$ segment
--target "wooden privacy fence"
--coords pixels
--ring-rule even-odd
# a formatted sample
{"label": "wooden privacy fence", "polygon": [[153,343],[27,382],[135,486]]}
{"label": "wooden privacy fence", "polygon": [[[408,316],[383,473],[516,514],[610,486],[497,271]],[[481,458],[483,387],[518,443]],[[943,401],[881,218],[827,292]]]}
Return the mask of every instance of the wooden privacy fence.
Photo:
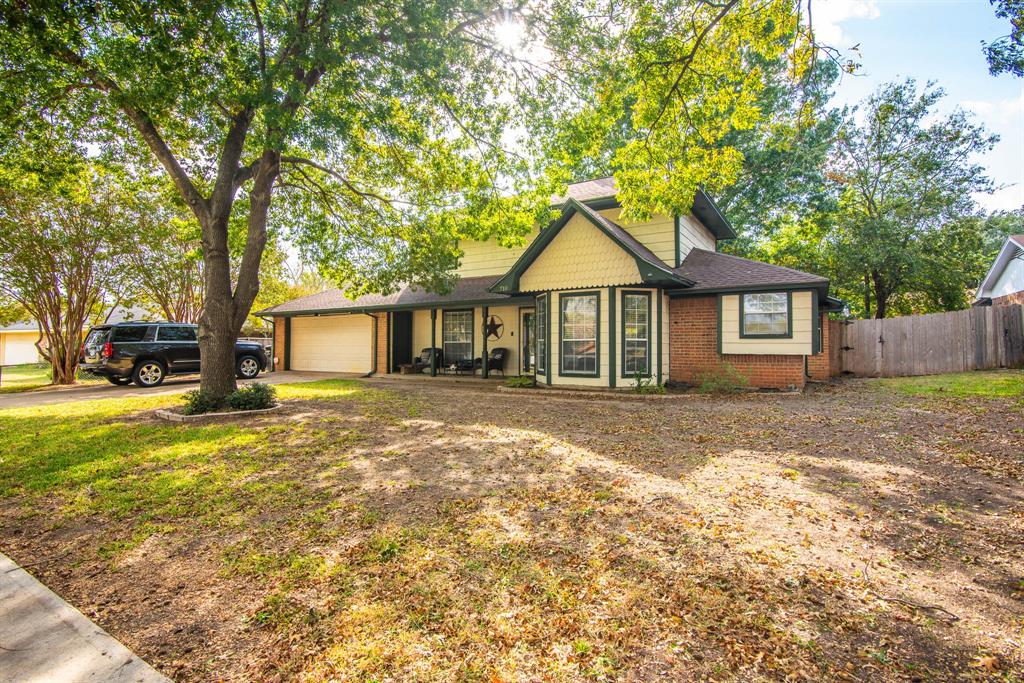
{"label": "wooden privacy fence", "polygon": [[832,367],[859,376],[913,376],[1004,367],[1024,367],[1024,305],[988,306],[960,311],[874,320],[832,321],[830,331],[837,342],[831,345]]}

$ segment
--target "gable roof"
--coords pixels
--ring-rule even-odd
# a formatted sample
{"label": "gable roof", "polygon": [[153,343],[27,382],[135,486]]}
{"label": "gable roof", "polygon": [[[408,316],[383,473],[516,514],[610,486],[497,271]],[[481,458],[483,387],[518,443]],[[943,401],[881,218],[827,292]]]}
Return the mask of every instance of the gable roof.
{"label": "gable roof", "polygon": [[693,286],[680,291],[681,295],[745,291],[773,287],[793,289],[799,287],[818,289],[827,294],[829,280],[806,272],[694,247],[688,254],[679,267],[674,270],[684,277],[694,282]]}
{"label": "gable roof", "polygon": [[[568,184],[565,196],[553,196],[551,200],[552,206],[561,206],[571,198],[595,208],[609,208],[621,206],[616,199],[617,187],[612,176]],[[702,189],[698,189],[695,194],[691,210],[697,217],[715,236],[717,240],[734,239],[737,235],[731,225],[708,194]]]}
{"label": "gable roof", "polygon": [[1007,266],[1012,260],[1021,256],[1020,252],[1024,252],[1024,235],[1009,235],[985,277],[980,284],[976,293],[976,302],[989,297],[989,292]]}
{"label": "gable roof", "polygon": [[493,292],[513,293],[519,291],[519,282],[520,278],[575,214],[580,214],[621,248],[635,259],[642,283],[652,284],[689,285],[693,282],[668,266],[646,247],[620,226],[580,201],[570,198],[564,202],[561,216],[538,235],[507,273],[503,276],[489,289]]}

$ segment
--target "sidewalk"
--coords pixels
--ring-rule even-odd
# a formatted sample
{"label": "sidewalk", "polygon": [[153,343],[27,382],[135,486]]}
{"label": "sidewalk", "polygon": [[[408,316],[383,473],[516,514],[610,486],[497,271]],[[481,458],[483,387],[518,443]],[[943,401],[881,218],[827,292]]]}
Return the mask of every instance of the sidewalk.
{"label": "sidewalk", "polygon": [[63,683],[97,682],[130,683],[169,683],[169,679],[160,674],[120,643],[35,579],[6,556],[0,553],[0,683],[38,683],[59,681]]}

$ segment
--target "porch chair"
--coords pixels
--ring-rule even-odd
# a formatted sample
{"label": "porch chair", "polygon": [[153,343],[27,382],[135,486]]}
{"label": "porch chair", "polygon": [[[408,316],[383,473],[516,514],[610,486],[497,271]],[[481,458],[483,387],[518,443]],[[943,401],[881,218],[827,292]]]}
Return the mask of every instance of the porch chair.
{"label": "porch chair", "polygon": [[[490,351],[488,358],[488,362],[487,366],[488,372],[495,371],[499,371],[504,378],[504,369],[508,355],[508,349],[503,347],[496,347]],[[474,362],[474,371],[482,369],[483,363],[482,359],[478,358]]]}
{"label": "porch chair", "polygon": [[436,347],[428,347],[421,350],[420,356],[413,360],[413,364],[404,364],[399,367],[404,371],[408,368],[409,373],[419,373],[431,367],[431,360],[435,359],[436,367],[440,370],[442,366],[443,358],[443,353],[441,349]]}

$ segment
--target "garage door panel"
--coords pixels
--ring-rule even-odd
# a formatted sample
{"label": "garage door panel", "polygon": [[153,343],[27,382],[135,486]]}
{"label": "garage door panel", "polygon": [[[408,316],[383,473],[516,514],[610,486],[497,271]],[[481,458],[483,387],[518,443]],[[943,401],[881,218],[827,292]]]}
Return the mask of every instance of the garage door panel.
{"label": "garage door panel", "polygon": [[294,370],[368,373],[372,366],[372,319],[363,315],[342,316],[296,317],[291,320],[291,357],[290,368]]}

